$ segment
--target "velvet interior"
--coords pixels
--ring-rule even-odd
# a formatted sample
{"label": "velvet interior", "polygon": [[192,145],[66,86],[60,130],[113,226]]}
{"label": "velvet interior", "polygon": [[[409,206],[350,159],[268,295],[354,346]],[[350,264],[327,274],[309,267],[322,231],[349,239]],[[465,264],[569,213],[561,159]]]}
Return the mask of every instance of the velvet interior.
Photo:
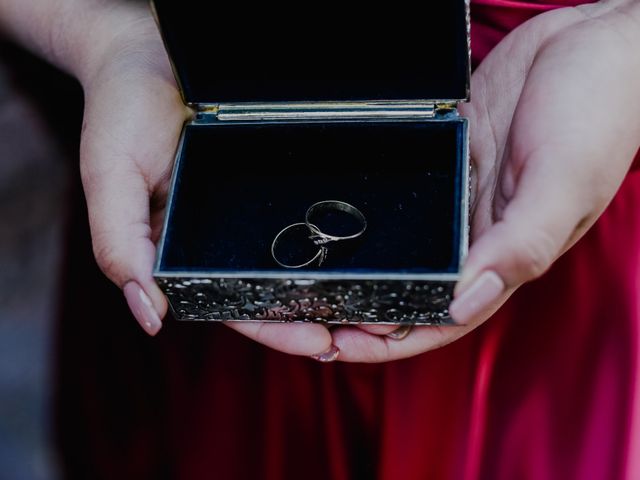
{"label": "velvet interior", "polygon": [[[314,203],[325,200],[339,200],[357,207],[367,219],[367,229],[358,239],[331,243],[326,262],[319,268],[315,266],[296,271],[383,273],[455,273],[459,268],[461,198],[463,191],[465,124],[463,120],[444,122],[344,122],[190,125],[186,127],[184,144],[178,160],[177,174],[160,268],[164,271],[286,271],[272,259],[271,244],[278,232],[293,223],[304,222],[306,210]],[[288,264],[313,256],[318,249],[308,238],[306,227],[302,226],[284,234],[276,249],[277,257]],[[342,236],[357,232],[361,225],[350,213],[329,210],[321,211],[310,220],[326,233]]]}
{"label": "velvet interior", "polygon": [[360,6],[353,3],[301,3],[291,6],[276,2],[257,3],[192,0],[154,0],[163,34],[188,102],[192,103],[347,100],[466,99],[468,76],[468,51],[465,0],[428,0],[424,2],[394,1],[377,5],[370,3]]}

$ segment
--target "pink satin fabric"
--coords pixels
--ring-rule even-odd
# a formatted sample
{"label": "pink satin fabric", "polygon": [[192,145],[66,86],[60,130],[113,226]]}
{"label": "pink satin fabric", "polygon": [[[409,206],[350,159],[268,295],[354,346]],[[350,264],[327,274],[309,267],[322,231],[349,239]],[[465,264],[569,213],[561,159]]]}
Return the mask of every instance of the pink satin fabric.
{"label": "pink satin fabric", "polygon": [[[545,277],[523,289],[501,310],[481,334],[471,420],[474,427],[468,438],[469,448],[464,478],[529,479],[640,479],[640,391],[637,380],[639,362],[640,278],[640,175],[631,173],[612,204],[587,236],[555,265]],[[473,3],[474,20],[473,45],[477,60],[484,57],[505,34],[533,15],[556,8],[584,3],[570,0],[552,2],[522,2],[503,0],[478,0]],[[637,169],[640,163],[637,157],[632,169]]]}
{"label": "pink satin fabric", "polygon": [[[154,342],[144,340],[122,308],[119,314],[105,313],[104,321],[87,321],[87,312],[100,316],[94,307],[103,299],[86,298],[87,287],[74,299],[72,316],[79,319],[67,336],[83,338],[60,352],[73,361],[62,378],[66,402],[63,420],[81,413],[84,423],[60,423],[69,454],[66,463],[74,478],[286,479],[475,480],[640,480],[640,347],[640,172],[630,172],[611,205],[588,234],[540,279],[521,288],[491,321],[453,344],[417,357],[382,365],[320,364],[311,360],[276,353],[219,325],[169,323]],[[472,4],[474,60],[476,64],[513,28],[540,12],[578,2],[556,0],[553,4],[499,0],[477,0]],[[119,317],[123,326],[116,337],[102,326]]]}

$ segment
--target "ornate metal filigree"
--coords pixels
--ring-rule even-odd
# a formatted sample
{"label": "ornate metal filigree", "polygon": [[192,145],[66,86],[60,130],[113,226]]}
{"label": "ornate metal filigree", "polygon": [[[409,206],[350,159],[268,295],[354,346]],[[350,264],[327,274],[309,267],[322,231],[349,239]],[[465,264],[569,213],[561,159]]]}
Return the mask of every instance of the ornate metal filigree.
{"label": "ornate metal filigree", "polygon": [[316,322],[332,324],[370,323],[377,324],[412,324],[435,325],[449,323],[448,307],[451,302],[454,282],[349,281],[329,281],[266,279],[252,280],[232,279],[168,278],[157,278],[158,283],[168,297],[177,318],[183,320],[227,321],[234,320],[254,320],[278,322]]}

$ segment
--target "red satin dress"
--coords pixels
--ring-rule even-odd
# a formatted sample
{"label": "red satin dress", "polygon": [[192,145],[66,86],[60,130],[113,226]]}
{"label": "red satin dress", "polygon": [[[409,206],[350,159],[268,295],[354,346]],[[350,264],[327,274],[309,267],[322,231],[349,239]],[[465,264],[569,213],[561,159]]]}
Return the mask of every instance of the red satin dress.
{"label": "red satin dress", "polygon": [[[167,479],[376,479],[511,480],[640,479],[640,331],[640,171],[631,171],[610,207],[584,239],[558,261],[544,277],[522,288],[486,325],[445,348],[405,360],[379,365],[319,364],[309,359],[293,357],[269,350],[219,325],[168,322],[157,339],[146,339],[129,316],[118,291],[101,278],[94,265],[91,277],[78,265],[70,267],[70,292],[61,328],[59,351],[58,440],[68,478]],[[500,0],[476,0],[472,6],[474,59],[477,64],[508,31],[540,12],[581,2],[556,0],[554,4]],[[85,232],[73,246],[90,259]]]}

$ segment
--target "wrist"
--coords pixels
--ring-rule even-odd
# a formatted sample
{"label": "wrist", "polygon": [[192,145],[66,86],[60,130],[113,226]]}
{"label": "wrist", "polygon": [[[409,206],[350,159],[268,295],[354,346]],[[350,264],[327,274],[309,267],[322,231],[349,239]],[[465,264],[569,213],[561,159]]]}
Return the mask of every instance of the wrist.
{"label": "wrist", "polygon": [[105,66],[125,53],[136,48],[147,39],[158,32],[146,3],[94,0],[63,0],[64,7],[57,21],[53,22],[48,48],[50,61],[75,76],[85,88],[98,76]]}
{"label": "wrist", "polygon": [[[589,13],[588,16],[592,16],[604,20],[603,25],[607,25],[619,34],[624,36],[635,42],[640,41],[640,0],[600,0],[597,4],[584,5],[585,11],[589,11],[591,7],[594,11]],[[637,51],[634,42],[632,50]]]}
{"label": "wrist", "polygon": [[640,43],[640,0],[602,0],[596,4],[584,5],[586,16],[597,20],[600,27],[606,29],[610,35],[617,37],[622,42],[617,42],[619,46],[617,53],[623,56],[628,64],[632,76],[628,78],[629,84],[633,86],[633,90],[640,99],[640,91],[637,87],[640,83],[640,51],[637,47]]}
{"label": "wrist", "polygon": [[0,30],[19,43],[71,74],[81,77],[106,38],[107,30],[106,26],[118,8],[123,8],[119,0],[0,0]]}

